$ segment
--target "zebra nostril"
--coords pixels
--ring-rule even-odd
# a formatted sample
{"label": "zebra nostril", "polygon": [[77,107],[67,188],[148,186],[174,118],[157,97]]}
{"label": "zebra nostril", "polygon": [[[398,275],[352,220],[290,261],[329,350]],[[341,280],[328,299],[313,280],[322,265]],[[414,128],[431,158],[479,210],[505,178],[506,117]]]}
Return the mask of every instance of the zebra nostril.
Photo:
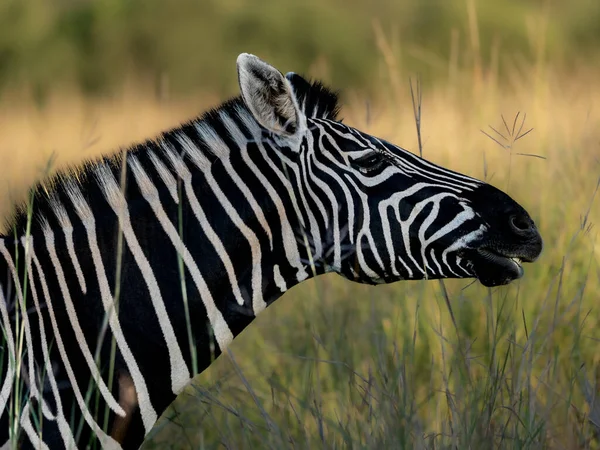
{"label": "zebra nostril", "polygon": [[533,226],[532,222],[526,217],[519,215],[512,215],[509,220],[512,230],[520,234],[528,232],[532,230]]}

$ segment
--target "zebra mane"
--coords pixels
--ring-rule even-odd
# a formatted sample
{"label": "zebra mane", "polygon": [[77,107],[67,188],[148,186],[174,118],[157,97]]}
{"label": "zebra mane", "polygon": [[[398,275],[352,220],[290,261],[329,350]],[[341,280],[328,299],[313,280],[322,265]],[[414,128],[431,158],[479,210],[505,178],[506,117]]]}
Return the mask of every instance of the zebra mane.
{"label": "zebra mane", "polygon": [[291,72],[285,75],[293,88],[298,103],[300,108],[305,115],[310,118],[317,118],[333,120],[338,120],[340,109],[338,98],[338,93],[331,90],[319,81],[314,80],[309,81],[297,74]]}
{"label": "zebra mane", "polygon": [[[110,154],[81,161],[75,164],[63,166],[57,171],[38,181],[32,188],[30,192],[33,202],[34,218],[40,218],[36,212],[40,205],[47,207],[48,198],[67,181],[75,181],[78,185],[82,185],[92,172],[94,168],[101,164],[105,164],[112,169],[115,175],[119,180],[120,163],[124,154],[135,153],[142,153],[146,150],[153,148],[161,141],[168,141],[178,133],[191,134],[198,123],[206,123],[213,126],[220,124],[222,112],[230,116],[242,113],[246,113],[252,117],[241,96],[236,96],[190,120],[141,142],[135,143],[127,147],[118,148]],[[340,109],[338,98],[338,93],[331,90],[319,81],[313,80],[309,81],[299,75],[289,72],[286,77],[292,86],[300,109],[308,118],[337,120]],[[28,216],[28,201],[22,201],[14,206],[11,214],[0,223],[0,237],[6,237],[16,232],[17,236],[22,236],[27,228]],[[199,136],[198,140],[193,142],[208,153],[212,153]]]}

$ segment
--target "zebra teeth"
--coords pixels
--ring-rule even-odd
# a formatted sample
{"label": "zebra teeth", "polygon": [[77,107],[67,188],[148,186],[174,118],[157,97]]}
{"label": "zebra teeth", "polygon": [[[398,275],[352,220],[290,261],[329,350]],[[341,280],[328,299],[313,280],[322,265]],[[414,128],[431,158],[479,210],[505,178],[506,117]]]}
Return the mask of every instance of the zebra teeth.
{"label": "zebra teeth", "polygon": [[518,265],[521,266],[522,264],[522,262],[520,258],[513,257],[509,258]]}

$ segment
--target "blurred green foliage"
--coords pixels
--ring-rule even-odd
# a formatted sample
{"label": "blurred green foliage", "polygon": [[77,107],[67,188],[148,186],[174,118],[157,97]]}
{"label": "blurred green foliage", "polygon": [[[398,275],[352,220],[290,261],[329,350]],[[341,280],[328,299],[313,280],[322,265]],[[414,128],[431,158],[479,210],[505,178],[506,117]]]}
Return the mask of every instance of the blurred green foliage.
{"label": "blurred green foliage", "polygon": [[[389,0],[174,0],[168,1],[151,0],[1,0],[0,5],[0,92],[25,86],[41,93],[62,86],[75,86],[87,94],[106,92],[121,84],[127,76],[157,84],[167,80],[174,95],[201,88],[220,94],[230,93],[236,88],[235,57],[244,51],[258,54],[284,70],[313,73],[342,88],[351,86],[376,92],[373,83],[382,60],[373,24],[382,28],[389,40],[391,49],[403,65],[428,77],[447,67],[453,38],[461,50],[460,63],[467,64],[476,57],[486,65],[495,46],[505,55],[527,59],[543,57],[567,67],[582,59],[597,60],[600,38],[600,2],[595,0],[552,1],[548,0],[456,0],[393,1]],[[512,62],[503,60],[499,66]]]}

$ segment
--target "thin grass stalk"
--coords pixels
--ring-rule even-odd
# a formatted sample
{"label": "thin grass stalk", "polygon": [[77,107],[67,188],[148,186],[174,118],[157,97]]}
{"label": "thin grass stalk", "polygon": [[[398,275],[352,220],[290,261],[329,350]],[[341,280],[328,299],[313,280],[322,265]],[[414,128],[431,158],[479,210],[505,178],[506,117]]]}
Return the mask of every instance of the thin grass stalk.
{"label": "thin grass stalk", "polygon": [[[16,301],[15,313],[16,332],[18,344],[16,354],[15,383],[14,396],[15,400],[14,409],[14,414],[12,418],[12,437],[15,446],[18,438],[19,424],[21,413],[21,403],[22,389],[25,383],[21,379],[22,362],[24,357],[25,322],[27,294],[28,279],[27,272],[27,266],[25,261],[24,266],[25,267],[21,284],[22,288],[22,302]],[[27,220],[25,237],[26,241],[23,258],[26,262],[29,255],[31,226],[33,214],[34,192],[30,192],[27,204]],[[16,253],[15,264],[18,271],[18,253]],[[15,246],[18,250],[18,239],[15,235]]]}
{"label": "thin grass stalk", "polygon": [[[190,350],[190,354],[192,365],[192,372],[193,376],[198,374],[198,366],[196,342],[194,338],[193,328],[191,322],[188,300],[184,262],[180,251],[177,255],[179,275],[180,277],[180,285],[184,308],[188,341]],[[183,198],[182,183],[180,178],[178,178],[177,187],[177,191],[179,200],[178,205],[178,230],[181,241],[184,242],[183,229]]]}

